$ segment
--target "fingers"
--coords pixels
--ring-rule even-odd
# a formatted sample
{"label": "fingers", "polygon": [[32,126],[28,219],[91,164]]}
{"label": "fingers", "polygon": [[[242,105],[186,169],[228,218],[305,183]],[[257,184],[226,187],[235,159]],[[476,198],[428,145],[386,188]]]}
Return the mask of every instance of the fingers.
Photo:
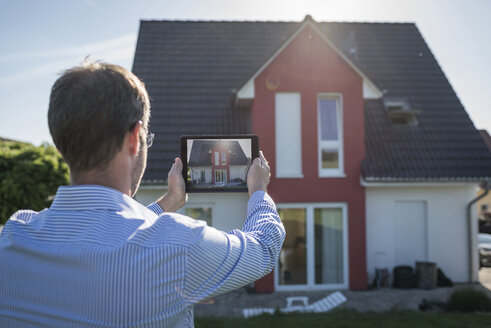
{"label": "fingers", "polygon": [[263,152],[261,150],[259,154],[260,156],[260,158],[262,162],[264,165],[265,166],[269,167],[269,163],[268,162],[264,156]]}
{"label": "fingers", "polygon": [[253,162],[253,164],[258,165],[261,167],[268,167],[269,169],[269,164],[264,155],[262,151],[259,152],[259,157],[255,158]]}
{"label": "fingers", "polygon": [[181,159],[178,157],[175,158],[175,163],[172,165],[175,166],[178,171],[181,172],[183,168],[183,164]]}
{"label": "fingers", "polygon": [[181,174],[183,169],[183,165],[182,160],[178,157],[176,157],[174,162],[171,168],[168,173],[168,177],[169,176],[176,174],[180,175]]}

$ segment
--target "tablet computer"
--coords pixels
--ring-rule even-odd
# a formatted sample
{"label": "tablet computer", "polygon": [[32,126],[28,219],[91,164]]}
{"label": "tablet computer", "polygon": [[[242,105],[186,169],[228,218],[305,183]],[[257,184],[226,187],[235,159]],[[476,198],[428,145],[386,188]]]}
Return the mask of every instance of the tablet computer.
{"label": "tablet computer", "polygon": [[259,156],[258,136],[254,135],[189,135],[181,137],[181,158],[183,161],[183,176],[186,183],[186,192],[247,192],[247,173],[253,159]]}

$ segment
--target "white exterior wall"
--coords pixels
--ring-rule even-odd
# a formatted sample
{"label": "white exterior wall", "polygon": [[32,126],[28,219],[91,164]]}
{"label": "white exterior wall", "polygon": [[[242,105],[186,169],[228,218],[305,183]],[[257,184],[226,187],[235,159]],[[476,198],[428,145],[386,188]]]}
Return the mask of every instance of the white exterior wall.
{"label": "white exterior wall", "polygon": [[[247,214],[247,204],[249,197],[247,192],[234,193],[230,192],[224,193],[188,193],[188,201],[184,208],[179,210],[179,213],[184,214],[184,209],[186,206],[193,207],[212,207],[212,226],[216,228],[227,232],[234,229],[241,229]],[[144,205],[150,204],[167,192],[166,187],[147,187],[143,186],[137,193],[135,198]]]}
{"label": "white exterior wall", "polygon": [[243,180],[244,181],[246,181],[246,178],[247,166],[231,166],[229,167],[230,171],[230,179],[239,178]]}
{"label": "white exterior wall", "polygon": [[[396,264],[395,247],[396,247],[395,234],[396,227],[394,223],[396,202],[423,201],[426,205],[426,236],[427,260],[436,263],[453,282],[469,282],[468,243],[468,227],[466,209],[469,202],[475,198],[476,185],[466,185],[435,186],[373,187],[366,187],[367,266],[369,282],[373,279],[376,265],[375,260],[377,252],[384,252],[387,266],[392,278],[393,268]],[[473,260],[475,274],[473,278],[477,282],[477,245],[474,239],[475,250]],[[415,263],[408,263],[414,269]],[[476,217],[474,208],[472,217]],[[477,228],[473,235],[477,237]],[[380,261],[380,257],[376,260]]]}
{"label": "white exterior wall", "polygon": [[189,170],[191,170],[191,176],[192,180],[200,180],[201,178],[201,171],[204,170],[205,172],[205,183],[211,183],[212,181],[212,171],[211,167],[207,166],[209,167],[193,167]]}

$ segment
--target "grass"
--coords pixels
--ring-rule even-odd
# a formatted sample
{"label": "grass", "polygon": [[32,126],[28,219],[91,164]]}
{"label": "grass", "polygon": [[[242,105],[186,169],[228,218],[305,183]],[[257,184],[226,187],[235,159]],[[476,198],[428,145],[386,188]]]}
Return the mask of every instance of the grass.
{"label": "grass", "polygon": [[271,328],[297,328],[306,327],[310,328],[325,327],[348,328],[352,327],[375,328],[393,327],[404,328],[408,328],[443,327],[447,328],[468,327],[491,327],[491,314],[487,313],[443,313],[427,312],[405,311],[393,311],[382,313],[369,312],[365,313],[349,310],[340,309],[328,313],[320,314],[286,314],[264,315],[247,319],[241,318],[197,318],[195,321],[195,328],[224,328],[228,327],[239,328],[253,327],[256,328],[264,327]]}

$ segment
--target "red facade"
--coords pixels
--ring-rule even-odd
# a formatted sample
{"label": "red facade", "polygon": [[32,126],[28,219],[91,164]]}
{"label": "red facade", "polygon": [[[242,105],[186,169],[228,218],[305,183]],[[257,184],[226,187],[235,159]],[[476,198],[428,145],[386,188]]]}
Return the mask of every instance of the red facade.
{"label": "red facade", "polygon": [[[230,161],[229,149],[224,145],[218,142],[211,150],[211,155],[210,153],[212,165],[212,183],[214,184],[216,181],[216,170],[226,170],[226,178],[219,182],[230,182],[230,178],[229,159]],[[215,153],[218,153],[218,166],[216,163]],[[225,154],[225,161],[223,161],[223,154]]]}
{"label": "red facade", "polygon": [[[349,287],[354,290],[367,289],[366,265],[365,190],[360,184],[361,170],[361,163],[365,156],[364,130],[363,85],[362,77],[308,24],[255,79],[255,96],[251,110],[252,124],[252,131],[260,137],[261,148],[270,162],[271,170],[271,182],[268,190],[276,203],[293,203],[340,202],[348,204],[348,249]],[[301,94],[302,171],[304,178],[276,178],[275,163],[275,92],[297,92]],[[318,156],[317,105],[319,93],[342,93],[344,166],[345,178],[319,177]],[[256,284],[258,292],[272,290],[273,279],[269,276]]]}

